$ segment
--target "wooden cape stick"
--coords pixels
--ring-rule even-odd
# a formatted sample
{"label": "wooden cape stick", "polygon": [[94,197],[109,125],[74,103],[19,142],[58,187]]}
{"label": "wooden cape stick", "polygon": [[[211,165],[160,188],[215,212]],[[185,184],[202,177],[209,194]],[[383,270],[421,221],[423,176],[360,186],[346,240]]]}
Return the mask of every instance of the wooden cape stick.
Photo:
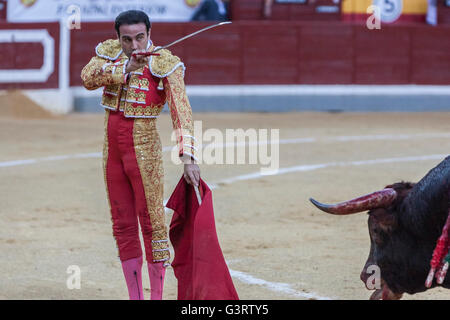
{"label": "wooden cape stick", "polygon": [[194,189],[196,194],[199,205],[201,205],[202,201],[199,190],[200,189],[194,186],[193,187]]}

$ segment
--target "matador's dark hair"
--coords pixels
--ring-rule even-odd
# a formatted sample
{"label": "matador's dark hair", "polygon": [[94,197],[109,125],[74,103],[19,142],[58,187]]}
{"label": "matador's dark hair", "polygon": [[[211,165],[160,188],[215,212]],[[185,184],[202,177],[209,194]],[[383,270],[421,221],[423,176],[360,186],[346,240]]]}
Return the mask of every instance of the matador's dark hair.
{"label": "matador's dark hair", "polygon": [[151,28],[151,23],[148,16],[145,12],[136,10],[129,10],[121,13],[116,17],[115,22],[115,28],[118,35],[120,36],[120,34],[119,29],[121,25],[130,25],[134,24],[143,23],[145,24],[147,29],[147,33],[148,33],[150,28]]}

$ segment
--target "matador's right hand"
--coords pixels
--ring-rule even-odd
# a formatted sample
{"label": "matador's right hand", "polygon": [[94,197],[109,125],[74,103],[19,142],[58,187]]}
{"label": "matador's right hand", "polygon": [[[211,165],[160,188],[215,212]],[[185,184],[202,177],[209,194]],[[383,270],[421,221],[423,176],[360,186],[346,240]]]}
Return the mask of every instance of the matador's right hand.
{"label": "matador's right hand", "polygon": [[136,53],[147,52],[147,50],[134,50],[127,64],[126,69],[126,73],[132,72],[145,66],[149,64],[149,58],[145,56],[141,55],[132,55]]}

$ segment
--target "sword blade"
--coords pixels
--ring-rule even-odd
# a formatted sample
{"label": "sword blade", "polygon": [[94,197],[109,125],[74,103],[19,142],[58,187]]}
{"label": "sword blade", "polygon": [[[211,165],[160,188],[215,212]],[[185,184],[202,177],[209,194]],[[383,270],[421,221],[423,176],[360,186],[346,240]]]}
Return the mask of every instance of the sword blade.
{"label": "sword blade", "polygon": [[225,21],[227,22],[223,22],[212,25],[199,30],[181,38],[176,40],[173,42],[169,44],[158,48],[152,51],[152,53],[154,53],[160,50],[165,49],[180,42],[192,37],[200,33],[205,31],[222,25],[230,24],[233,22],[229,21]]}

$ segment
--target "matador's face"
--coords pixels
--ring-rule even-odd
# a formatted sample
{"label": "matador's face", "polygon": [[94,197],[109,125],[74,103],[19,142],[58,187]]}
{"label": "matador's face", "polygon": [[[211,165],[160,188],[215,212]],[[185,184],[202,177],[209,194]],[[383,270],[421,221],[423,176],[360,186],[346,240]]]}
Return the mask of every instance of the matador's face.
{"label": "matador's face", "polygon": [[151,29],[147,32],[145,23],[139,23],[137,24],[125,25],[121,25],[119,29],[120,33],[119,38],[122,48],[127,57],[130,58],[133,51],[138,50],[146,50],[148,42],[150,38]]}

